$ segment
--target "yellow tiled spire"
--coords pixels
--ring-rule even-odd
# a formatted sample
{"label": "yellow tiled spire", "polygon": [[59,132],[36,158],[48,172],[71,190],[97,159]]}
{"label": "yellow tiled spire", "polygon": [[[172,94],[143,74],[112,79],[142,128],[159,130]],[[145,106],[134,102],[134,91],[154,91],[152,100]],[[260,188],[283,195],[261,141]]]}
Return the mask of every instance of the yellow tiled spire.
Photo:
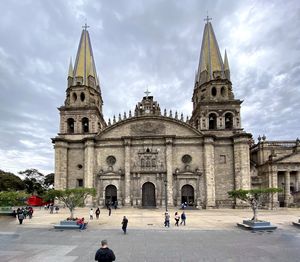
{"label": "yellow tiled spire", "polygon": [[72,77],[73,79],[74,75],[72,62],[72,58],[70,58],[70,62],[69,66],[68,77]]}
{"label": "yellow tiled spire", "polygon": [[224,69],[225,75],[228,80],[230,80],[230,72],[228,60],[227,55],[227,53],[225,49],[224,62]]}
{"label": "yellow tiled spire", "polygon": [[211,22],[209,22],[210,18],[207,17],[205,20],[207,21],[205,25],[202,42],[199,65],[198,70],[198,80],[199,84],[212,80],[218,77],[224,78],[224,66],[222,58],[216,38],[213,29]]}
{"label": "yellow tiled spire", "polygon": [[[87,79],[89,75],[90,75],[96,78],[97,77],[96,73],[96,69],[94,60],[92,48],[89,33],[87,29],[89,27],[85,24],[83,27],[78,49],[75,63],[74,68],[74,77],[78,79],[82,78],[83,82],[82,81],[83,86],[88,84],[88,80]],[[76,82],[78,82],[77,79]]]}

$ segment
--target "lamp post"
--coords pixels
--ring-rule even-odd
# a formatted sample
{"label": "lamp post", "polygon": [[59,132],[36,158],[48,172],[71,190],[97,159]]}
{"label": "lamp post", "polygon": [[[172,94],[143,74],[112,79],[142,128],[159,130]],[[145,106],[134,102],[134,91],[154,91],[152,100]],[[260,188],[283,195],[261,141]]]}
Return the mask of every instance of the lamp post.
{"label": "lamp post", "polygon": [[166,213],[168,210],[168,206],[167,208],[168,203],[167,194],[167,180],[165,177],[164,181],[165,189],[165,205]]}
{"label": "lamp post", "polygon": [[286,203],[285,198],[285,183],[283,182],[281,183],[283,187],[283,205],[285,208]]}

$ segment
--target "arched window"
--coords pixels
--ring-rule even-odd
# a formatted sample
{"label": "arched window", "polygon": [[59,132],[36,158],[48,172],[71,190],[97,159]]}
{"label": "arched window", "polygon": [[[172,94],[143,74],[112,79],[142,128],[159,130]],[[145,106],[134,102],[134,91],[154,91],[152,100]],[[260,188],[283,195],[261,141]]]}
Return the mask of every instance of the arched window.
{"label": "arched window", "polygon": [[225,128],[228,129],[232,129],[233,127],[233,115],[230,113],[226,113],[225,116]]}
{"label": "arched window", "polygon": [[77,99],[77,94],[74,92],[72,95],[72,96],[74,103]]}
{"label": "arched window", "polygon": [[217,118],[216,114],[212,113],[210,114],[209,115],[209,129],[212,130],[217,128]]}
{"label": "arched window", "polygon": [[73,118],[69,118],[68,120],[67,118],[67,132],[70,133],[74,133],[74,122],[75,122]]}
{"label": "arched window", "polygon": [[216,87],[212,87],[211,92],[211,94],[214,98],[217,94],[217,90]]}
{"label": "arched window", "polygon": [[80,94],[80,98],[82,102],[85,100],[85,94],[83,92]]}
{"label": "arched window", "polygon": [[226,95],[226,88],[223,86],[222,85],[221,92],[222,97],[225,97]]}
{"label": "arched window", "polygon": [[82,121],[82,131],[85,133],[89,132],[89,122],[88,118],[83,118]]}

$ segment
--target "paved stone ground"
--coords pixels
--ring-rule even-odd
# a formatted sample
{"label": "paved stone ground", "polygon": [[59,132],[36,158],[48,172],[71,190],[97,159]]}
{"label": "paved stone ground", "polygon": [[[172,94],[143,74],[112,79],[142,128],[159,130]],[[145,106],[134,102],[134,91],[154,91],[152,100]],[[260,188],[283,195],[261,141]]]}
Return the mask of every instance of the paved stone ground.
{"label": "paved stone ground", "polygon": [[[296,221],[300,212],[296,209],[278,210],[274,212],[268,211],[260,211],[260,218],[267,219],[279,227],[275,232],[253,233],[238,228],[234,226],[244,218],[251,217],[251,210],[203,210],[199,211],[187,210],[187,226],[175,228],[172,224],[171,228],[163,228],[163,209],[154,210],[134,209],[113,210],[112,216],[108,217],[107,210],[101,210],[100,220],[89,221],[88,229],[84,231],[74,230],[56,230],[52,228],[54,224],[68,215],[67,210],[60,210],[60,214],[51,214],[43,210],[35,210],[33,220],[24,220],[24,225],[18,225],[16,219],[0,217],[0,261],[80,261],[94,261],[94,255],[102,239],[107,239],[110,247],[114,250],[118,261],[140,262],[145,261],[161,262],[170,261],[174,262],[181,261],[275,261],[300,261],[300,229],[291,226],[291,221]],[[123,235],[120,228],[123,214],[129,217],[128,235]],[[88,217],[88,209],[78,209],[75,215]],[[171,215],[176,210],[170,210]]]}

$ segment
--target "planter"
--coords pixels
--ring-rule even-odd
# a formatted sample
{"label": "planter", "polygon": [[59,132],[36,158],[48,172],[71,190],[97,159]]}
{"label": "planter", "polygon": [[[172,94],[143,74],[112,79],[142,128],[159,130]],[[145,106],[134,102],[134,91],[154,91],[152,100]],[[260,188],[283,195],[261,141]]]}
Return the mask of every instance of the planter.
{"label": "planter", "polygon": [[243,220],[243,223],[239,223],[237,224],[239,227],[253,231],[267,231],[274,230],[278,227],[271,225],[271,223],[267,221],[259,221],[247,220]]}

